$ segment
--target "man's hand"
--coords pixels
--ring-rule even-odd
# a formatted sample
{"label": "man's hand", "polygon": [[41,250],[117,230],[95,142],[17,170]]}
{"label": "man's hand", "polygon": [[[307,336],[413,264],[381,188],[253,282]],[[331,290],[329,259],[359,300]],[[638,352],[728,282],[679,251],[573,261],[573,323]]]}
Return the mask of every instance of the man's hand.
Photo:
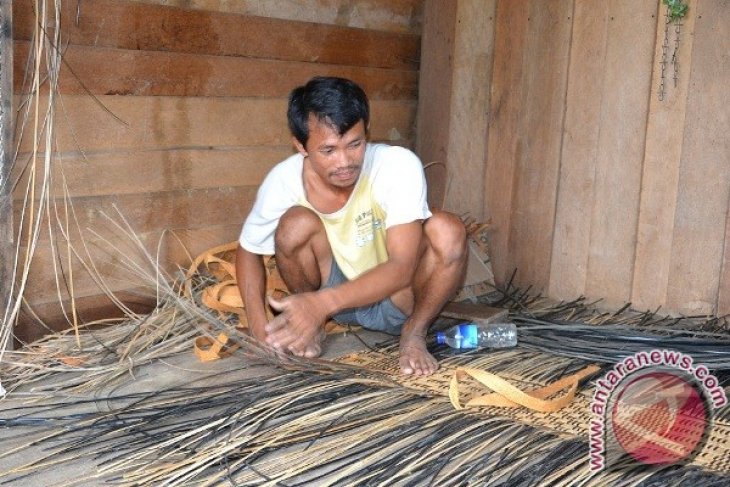
{"label": "man's hand", "polygon": [[267,334],[265,330],[265,323],[258,326],[252,325],[254,324],[249,324],[249,331],[251,336],[257,341],[262,344],[266,343]]}
{"label": "man's hand", "polygon": [[269,303],[273,309],[281,313],[266,325],[265,330],[267,335],[266,342],[275,349],[282,351],[288,350],[296,355],[315,356],[319,354],[319,344],[323,328],[328,316],[327,308],[323,302],[322,296],[317,292],[308,292],[289,296],[280,300],[269,297]]}

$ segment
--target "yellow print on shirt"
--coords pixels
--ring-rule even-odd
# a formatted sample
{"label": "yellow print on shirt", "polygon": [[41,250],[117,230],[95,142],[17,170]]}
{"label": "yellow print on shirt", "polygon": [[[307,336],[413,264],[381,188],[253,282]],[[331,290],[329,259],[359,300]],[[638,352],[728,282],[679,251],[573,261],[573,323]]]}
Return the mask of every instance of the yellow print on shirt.
{"label": "yellow print on shirt", "polygon": [[374,217],[373,210],[369,209],[356,216],[355,221],[355,244],[359,247],[363,247],[373,241],[374,239],[375,232],[384,226],[382,219]]}

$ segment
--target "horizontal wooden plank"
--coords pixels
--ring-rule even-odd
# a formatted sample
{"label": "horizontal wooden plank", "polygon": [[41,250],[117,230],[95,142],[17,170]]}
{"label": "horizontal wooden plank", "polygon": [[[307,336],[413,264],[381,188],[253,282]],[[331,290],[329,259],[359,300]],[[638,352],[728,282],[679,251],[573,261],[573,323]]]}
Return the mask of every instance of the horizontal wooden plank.
{"label": "horizontal wooden plank", "polygon": [[[158,191],[187,190],[233,186],[255,186],[261,183],[267,172],[277,163],[293,153],[293,149],[287,146],[277,147],[258,147],[230,150],[168,150],[133,152],[112,152],[81,155],[77,153],[56,155],[51,197],[62,197],[64,193],[63,181],[71,197],[86,196],[119,195],[138,193],[149,193]],[[13,180],[20,178],[15,194],[16,205],[22,201],[30,171],[22,171],[29,161],[30,154],[20,154],[13,176]],[[43,167],[39,165],[37,175],[41,179]]]}
{"label": "horizontal wooden plank", "polygon": [[140,3],[164,5],[235,13],[275,18],[304,21],[397,32],[420,33],[423,0],[361,0],[354,2],[347,0],[298,0],[294,3],[290,0],[240,1],[218,0],[132,0]]}
{"label": "horizontal wooden plank", "polygon": [[[114,0],[96,0],[92,2],[61,2],[61,28],[65,40],[73,44],[153,51],[171,51],[224,56],[235,56],[360,66],[406,69],[416,69],[419,57],[420,39],[417,35],[385,32],[313,23],[171,7]],[[32,0],[19,0],[14,3],[14,37],[20,40],[30,40],[34,31],[35,17]]]}
{"label": "horizontal wooden plank", "polygon": [[[162,149],[214,147],[221,148],[236,148],[256,146],[279,146],[291,144],[291,139],[286,120],[286,99],[171,97],[138,97],[102,96],[95,98],[79,95],[66,95],[57,106],[56,130],[57,140],[53,150],[63,152],[77,151]],[[394,101],[376,100],[371,103],[371,139],[401,143],[413,138],[416,102],[401,100]],[[32,139],[27,131],[19,149],[24,152],[32,151]],[[44,96],[41,100],[42,107],[48,104]]]}
{"label": "horizontal wooden plank", "polygon": [[[109,289],[113,291],[145,287],[154,294],[155,265],[145,258],[138,246],[123,234],[99,231],[109,242],[88,234],[85,240],[90,256],[86,254],[80,240],[74,238],[74,246],[80,253],[88,267],[93,262],[98,274]],[[32,306],[57,302],[71,298],[66,284],[73,277],[73,291],[77,298],[96,295],[103,292],[87,269],[74,254],[70,266],[65,243],[61,242],[54,248],[47,242],[38,246],[32,261],[25,297]],[[214,225],[193,229],[182,229],[167,233],[160,230],[136,234],[147,252],[158,262],[166,278],[170,278],[181,268],[187,268],[194,257],[208,248],[236,240],[241,230],[240,221],[223,225]],[[126,260],[131,261],[144,271],[147,278],[129,270]],[[59,276],[57,284],[56,272]]]}
{"label": "horizontal wooden plank", "polygon": [[[59,93],[67,94],[170,96],[287,97],[293,87],[305,83],[314,76],[337,76],[351,79],[361,85],[371,99],[413,99],[417,97],[418,71],[373,68],[206,55],[170,52],[144,51],[99,47],[71,46],[64,53],[64,60],[59,81]],[[32,86],[22,86],[28,78],[25,71],[31,43],[26,41],[15,41],[14,73],[16,93],[32,92]],[[45,63],[41,75],[45,79]]]}
{"label": "horizontal wooden plank", "polygon": [[[241,224],[250,210],[258,188],[254,186],[234,187],[226,187],[192,190],[180,190],[133,194],[79,197],[69,199],[69,223],[73,235],[77,232],[73,231],[76,227],[88,235],[89,229],[103,234],[113,227],[108,218],[118,219],[120,213],[136,232],[145,233],[158,230],[198,229],[212,225]],[[51,201],[51,218],[55,229],[58,220],[65,226],[66,212],[62,198]],[[22,205],[16,204],[14,209],[16,230],[21,220]],[[50,238],[45,224],[39,238],[44,241]],[[54,230],[57,239],[62,236],[58,231]]]}
{"label": "horizontal wooden plank", "polygon": [[[16,350],[20,345],[33,342],[53,332],[61,331],[72,328],[73,319],[71,308],[71,300],[67,299],[61,303],[55,302],[33,305],[24,304],[21,308],[19,319],[14,331]],[[91,296],[83,296],[74,300],[79,323],[87,323],[98,320],[107,319],[124,318],[126,314],[105,294],[98,294]],[[155,299],[148,291],[131,289],[115,293],[117,298],[124,302],[132,312],[142,314],[151,312],[155,306]]]}
{"label": "horizontal wooden plank", "polygon": [[[134,194],[161,191],[204,189],[231,186],[258,186],[273,166],[295,152],[288,146],[277,147],[257,147],[228,150],[200,149],[196,150],[154,150],[135,152],[118,151],[99,153],[88,153],[81,155],[77,153],[55,154],[50,191],[51,198],[62,198],[66,193],[72,197]],[[22,204],[27,187],[30,171],[29,167],[31,154],[22,153],[10,178],[16,187],[14,198],[15,204]],[[39,163],[36,170],[37,180],[41,180],[44,169]]]}
{"label": "horizontal wooden plank", "polygon": [[482,324],[501,322],[506,321],[508,316],[508,310],[501,308],[496,308],[481,304],[477,304],[466,302],[450,302],[445,305],[439,316],[470,321],[475,323]]}

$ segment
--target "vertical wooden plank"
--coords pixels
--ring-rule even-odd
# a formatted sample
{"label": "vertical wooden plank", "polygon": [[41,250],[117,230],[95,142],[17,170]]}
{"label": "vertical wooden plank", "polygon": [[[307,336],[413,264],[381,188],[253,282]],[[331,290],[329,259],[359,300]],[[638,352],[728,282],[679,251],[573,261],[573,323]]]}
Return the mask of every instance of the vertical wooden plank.
{"label": "vertical wooden plank", "polygon": [[467,212],[480,222],[483,218],[484,197],[483,188],[487,141],[487,119],[489,103],[489,89],[493,64],[495,0],[458,0],[452,78],[452,92],[448,146],[448,177],[446,185],[446,208],[459,214]]}
{"label": "vertical wooden plank", "polygon": [[636,2],[632,0],[617,0],[610,3],[607,46],[604,68],[603,91],[595,179],[595,197],[592,212],[586,295],[603,298],[608,306],[620,305],[630,299],[632,285],[646,124],[651,86],[652,63],[656,24],[651,16],[657,14],[658,2]]}
{"label": "vertical wooden plank", "polygon": [[529,25],[523,62],[523,97],[516,158],[516,169],[509,242],[512,255],[511,261],[518,270],[518,282],[544,291],[548,287],[553,236],[565,101],[571,34],[573,0],[558,0],[550,2],[530,0],[528,18]]}
{"label": "vertical wooden plank", "polygon": [[[730,11],[727,0],[704,0],[694,5],[697,10],[690,77],[679,178],[679,186],[667,294],[667,306],[683,313],[707,313],[716,311],[719,293],[723,311],[728,309],[728,268],[722,266],[726,231],[723,224],[727,218],[730,189],[730,142],[728,135],[730,128],[728,81],[730,77],[730,38],[728,34]],[[722,292],[718,292],[721,281],[723,285]]]}
{"label": "vertical wooden plank", "polygon": [[484,215],[494,223],[491,239],[492,260],[496,282],[503,283],[512,271],[513,263],[510,258],[510,224],[514,191],[514,177],[517,159],[521,150],[521,143],[518,131],[523,100],[523,60],[528,22],[526,13],[529,5],[528,0],[499,0],[496,9],[495,45],[494,50],[495,54],[490,99],[490,110],[485,184]]}
{"label": "vertical wooden plank", "polygon": [[[702,42],[712,42],[715,51],[709,55],[717,58],[710,66],[715,66],[719,71],[704,77],[705,82],[715,83],[711,96],[720,90],[721,98],[716,102],[712,102],[714,113],[707,115],[711,117],[717,117],[717,124],[710,133],[702,132],[707,139],[704,143],[717,144],[714,148],[719,161],[725,161],[724,174],[728,178],[728,163],[730,159],[730,142],[727,135],[730,131],[730,119],[727,108],[730,103],[730,95],[726,89],[722,90],[721,86],[728,83],[717,83],[717,80],[730,80],[730,62],[727,29],[730,22],[727,2],[718,6],[718,2],[714,2],[706,14],[712,16],[718,8],[723,12],[721,16],[712,18],[713,22],[711,28],[705,25],[706,31],[701,34]],[[730,314],[730,203],[727,208],[724,239],[723,260],[720,275],[716,314],[721,315]],[[699,15],[703,15],[704,7]],[[717,45],[718,40],[723,41]],[[706,38],[711,36],[712,40]]]}
{"label": "vertical wooden plank", "polygon": [[594,193],[594,185],[605,62],[609,2],[579,2],[575,3],[563,137],[560,175],[550,276],[549,296],[560,299],[573,299],[585,292],[590,237],[591,213],[586,208],[592,208]]}
{"label": "vertical wooden plank", "polygon": [[716,314],[720,316],[725,316],[730,314],[730,207],[726,217],[725,226],[724,244],[723,255],[723,260],[721,269],[716,310]]}
{"label": "vertical wooden plank", "polygon": [[653,309],[665,305],[669,275],[675,212],[683,141],[682,133],[685,122],[686,103],[688,95],[694,26],[697,10],[693,4],[682,23],[678,56],[679,66],[677,85],[674,85],[672,65],[667,65],[665,69],[665,81],[666,87],[663,99],[659,100],[658,91],[661,81],[663,50],[665,28],[669,28],[670,40],[666,59],[670,61],[674,47],[675,29],[674,24],[667,24],[664,6],[660,8],[657,16],[657,27],[648,119],[637,236],[636,257],[631,301],[636,309]]}
{"label": "vertical wooden plank", "polygon": [[[4,328],[5,316],[9,301],[12,278],[13,232],[11,187],[10,180],[13,149],[12,110],[13,63],[12,54],[12,6],[10,0],[0,0],[0,327]],[[6,347],[9,336],[4,333],[0,338],[0,351]]]}
{"label": "vertical wooden plank", "polygon": [[[422,39],[419,96],[417,116],[417,135],[416,152],[425,164],[433,162],[446,164],[449,132],[451,95],[452,91],[451,80],[457,2],[441,2],[437,0],[425,0],[424,21]],[[440,207],[444,199],[445,180],[443,171],[427,171],[429,191],[429,204]]]}

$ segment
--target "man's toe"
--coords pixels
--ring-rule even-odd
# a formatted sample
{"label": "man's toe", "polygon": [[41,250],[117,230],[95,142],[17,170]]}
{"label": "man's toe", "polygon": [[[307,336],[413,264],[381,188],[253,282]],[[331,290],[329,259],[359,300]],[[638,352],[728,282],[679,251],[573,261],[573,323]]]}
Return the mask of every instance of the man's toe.
{"label": "man's toe", "polygon": [[406,357],[401,357],[400,364],[401,371],[403,374],[410,375],[414,373],[415,371],[413,366],[412,365],[411,360]]}
{"label": "man's toe", "polygon": [[321,352],[321,347],[318,344],[314,345],[308,346],[304,354],[305,358],[315,358],[320,356]]}

